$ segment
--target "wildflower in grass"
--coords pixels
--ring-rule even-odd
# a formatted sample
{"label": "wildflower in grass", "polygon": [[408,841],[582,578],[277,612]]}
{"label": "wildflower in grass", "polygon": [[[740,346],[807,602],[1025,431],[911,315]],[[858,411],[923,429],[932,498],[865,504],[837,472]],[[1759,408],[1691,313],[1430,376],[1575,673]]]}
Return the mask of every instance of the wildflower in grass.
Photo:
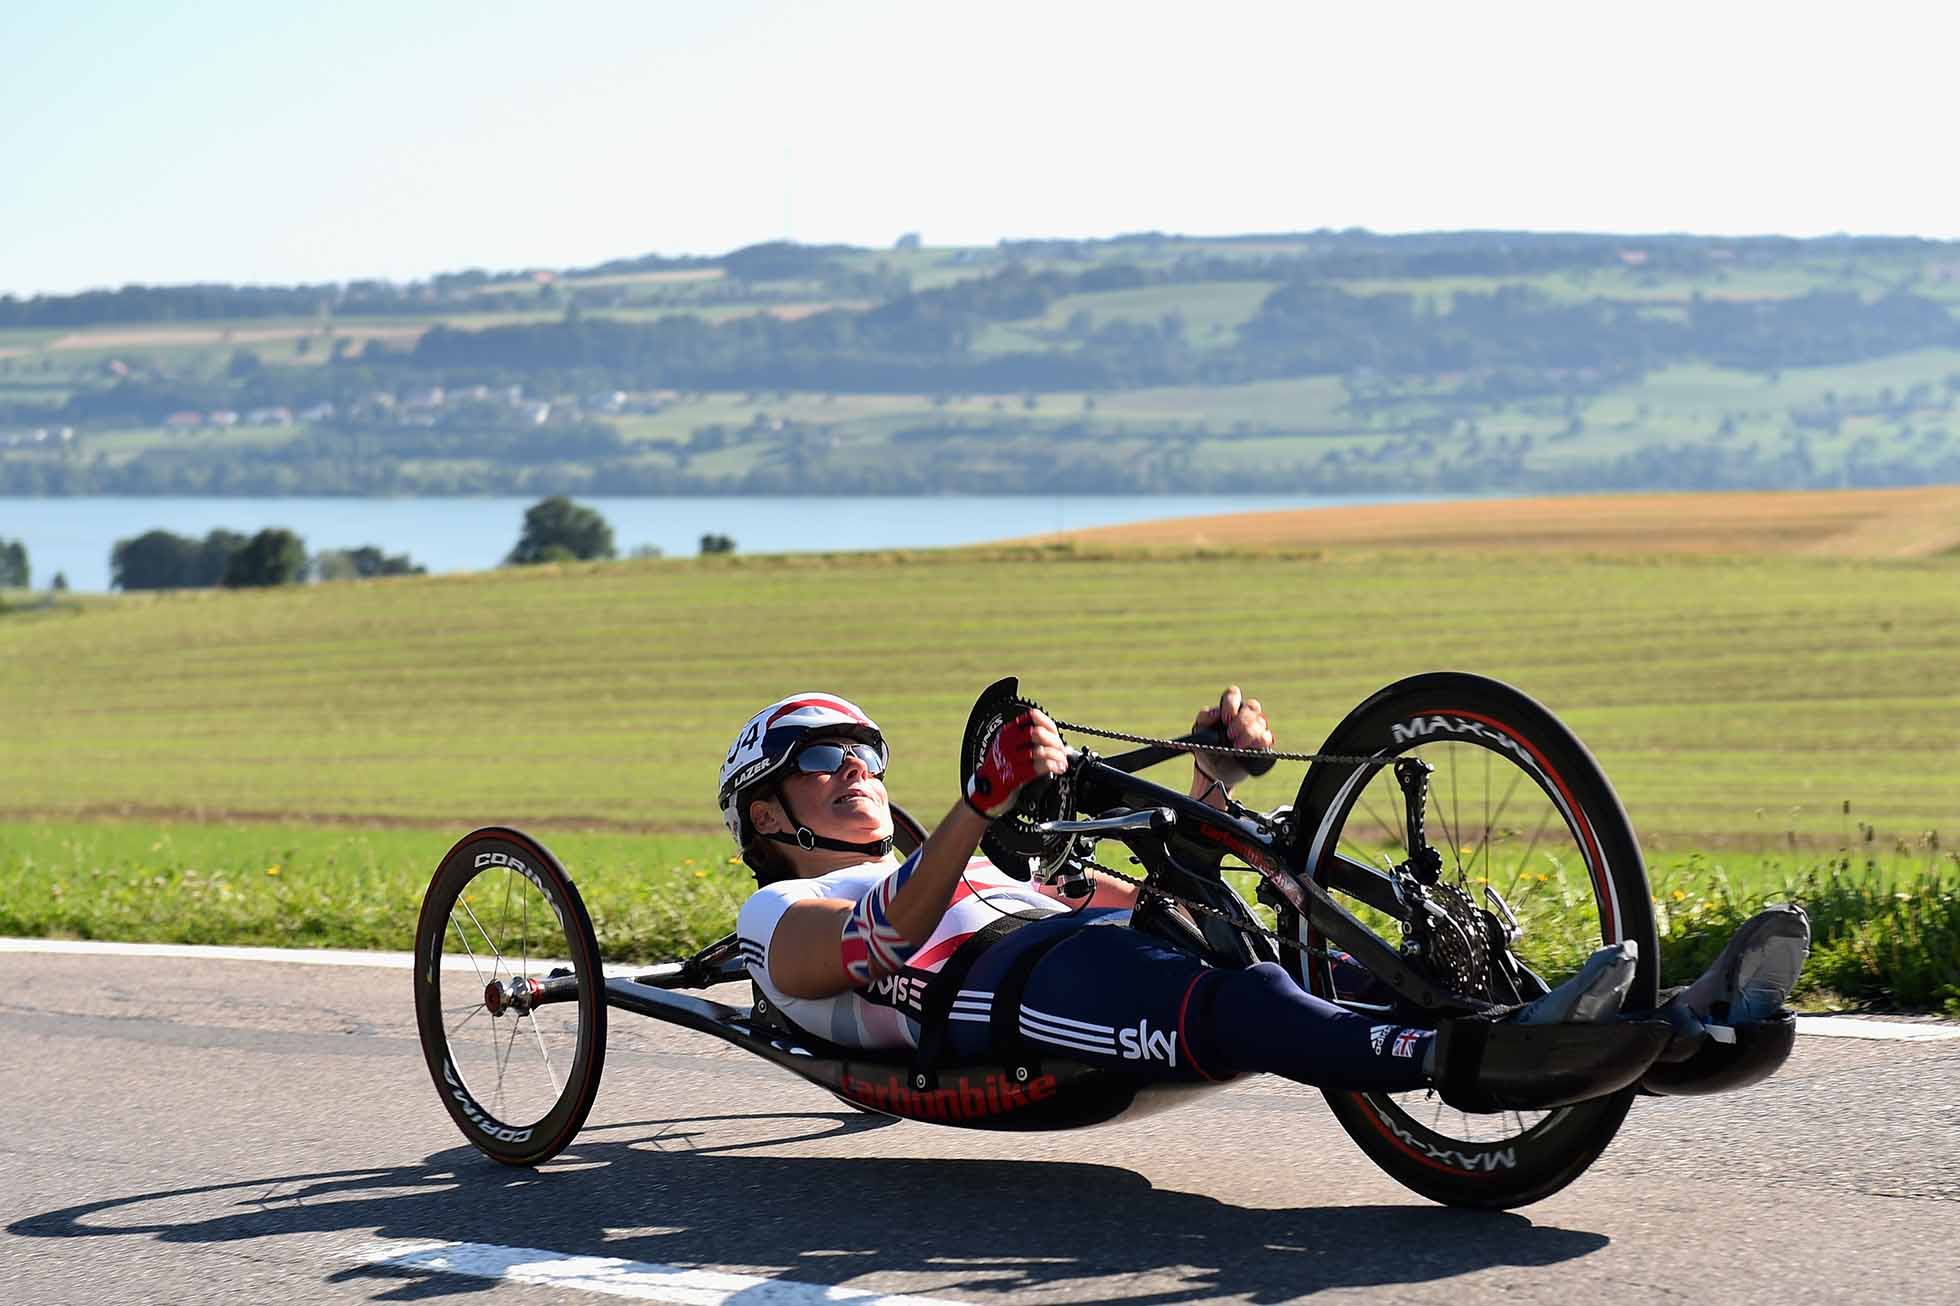
{"label": "wildflower in grass", "polygon": [[278,864],[274,864],[266,868],[265,874],[270,877],[278,877],[281,873],[282,867]]}

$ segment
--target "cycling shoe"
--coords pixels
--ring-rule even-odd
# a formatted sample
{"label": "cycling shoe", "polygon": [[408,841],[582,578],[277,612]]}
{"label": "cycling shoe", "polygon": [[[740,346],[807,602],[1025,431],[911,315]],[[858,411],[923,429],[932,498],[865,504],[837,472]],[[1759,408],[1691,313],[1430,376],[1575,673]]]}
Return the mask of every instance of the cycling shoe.
{"label": "cycling shoe", "polygon": [[1528,1025],[1591,1023],[1606,1020],[1616,1015],[1632,983],[1639,955],[1637,943],[1630,940],[1600,948],[1592,954],[1574,977],[1519,1009],[1508,1018],[1510,1023]]}
{"label": "cycling shoe", "polygon": [[1809,950],[1808,917],[1795,905],[1778,905],[1756,914],[1737,931],[1711,966],[1693,984],[1668,994],[1654,1016],[1669,1023],[1672,1033],[1668,1045],[1640,1083],[1645,1092],[1661,1095],[1704,1095],[1750,1086],[1772,1075],[1789,1057],[1795,1042],[1795,1017],[1783,1004],[1796,983]]}
{"label": "cycling shoe", "polygon": [[1789,903],[1765,908],[1742,925],[1702,976],[1667,1001],[1666,1007],[1684,1007],[1704,1024],[1735,1026],[1759,1024],[1779,1011],[1795,986],[1810,947],[1810,928],[1803,909]]}

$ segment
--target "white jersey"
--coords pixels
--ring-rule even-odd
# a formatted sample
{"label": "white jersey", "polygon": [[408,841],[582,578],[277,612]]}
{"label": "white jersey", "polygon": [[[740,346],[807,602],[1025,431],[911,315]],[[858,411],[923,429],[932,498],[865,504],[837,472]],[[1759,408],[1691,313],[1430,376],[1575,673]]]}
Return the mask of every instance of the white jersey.
{"label": "white jersey", "polygon": [[869,992],[849,991],[819,1000],[785,996],[768,979],[769,940],[789,905],[808,899],[860,900],[896,868],[889,862],[868,863],[806,879],[786,879],[761,887],[745,901],[738,918],[739,947],[748,972],[769,1000],[800,1029],[842,1045],[874,1050],[918,1046],[918,1021],[907,1012],[917,1012],[926,977],[937,972],[968,937],[997,918],[1016,913],[1054,914],[1071,908],[1039,892],[1033,885],[1008,878],[982,856],[971,859],[936,929],[897,975],[883,977]]}

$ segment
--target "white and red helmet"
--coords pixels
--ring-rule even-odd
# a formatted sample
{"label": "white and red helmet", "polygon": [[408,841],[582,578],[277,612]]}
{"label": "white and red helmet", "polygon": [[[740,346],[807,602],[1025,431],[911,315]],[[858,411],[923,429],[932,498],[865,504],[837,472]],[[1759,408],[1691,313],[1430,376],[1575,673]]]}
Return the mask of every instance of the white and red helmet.
{"label": "white and red helmet", "polygon": [[719,773],[719,803],[725,824],[740,850],[746,853],[757,836],[746,809],[757,790],[780,778],[790,765],[800,743],[813,736],[852,738],[873,746],[887,759],[890,751],[878,726],[855,704],[835,695],[811,692],[795,694],[773,703],[752,717],[737,736]]}

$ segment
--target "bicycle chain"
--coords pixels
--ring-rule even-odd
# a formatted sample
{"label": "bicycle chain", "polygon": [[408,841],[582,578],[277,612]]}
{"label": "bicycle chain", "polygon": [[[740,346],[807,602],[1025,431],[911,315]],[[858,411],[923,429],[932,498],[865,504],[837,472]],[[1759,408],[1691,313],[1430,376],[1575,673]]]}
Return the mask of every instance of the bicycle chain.
{"label": "bicycle chain", "polygon": [[[1226,756],[1312,762],[1325,762],[1341,765],[1369,765],[1381,762],[1385,758],[1372,756],[1291,752],[1194,743],[1106,729],[1055,719],[1056,730],[1190,753],[1202,752]],[[1101,864],[1094,864],[1093,869],[1151,894],[1176,903],[1191,911],[1215,918],[1239,931],[1261,935],[1278,945],[1304,954],[1325,958],[1328,954],[1324,948],[1312,948],[1296,939],[1289,938],[1252,921],[1242,921],[1209,905],[1188,899]]]}
{"label": "bicycle chain", "polygon": [[1317,753],[1300,753],[1266,749],[1253,749],[1158,738],[1134,733],[1102,729],[1078,723],[1054,720],[1057,731],[1069,731],[1119,741],[1166,748],[1183,752],[1202,752],[1226,756],[1312,762],[1325,762],[1341,765],[1369,765],[1387,760],[1386,754],[1373,756]]}

